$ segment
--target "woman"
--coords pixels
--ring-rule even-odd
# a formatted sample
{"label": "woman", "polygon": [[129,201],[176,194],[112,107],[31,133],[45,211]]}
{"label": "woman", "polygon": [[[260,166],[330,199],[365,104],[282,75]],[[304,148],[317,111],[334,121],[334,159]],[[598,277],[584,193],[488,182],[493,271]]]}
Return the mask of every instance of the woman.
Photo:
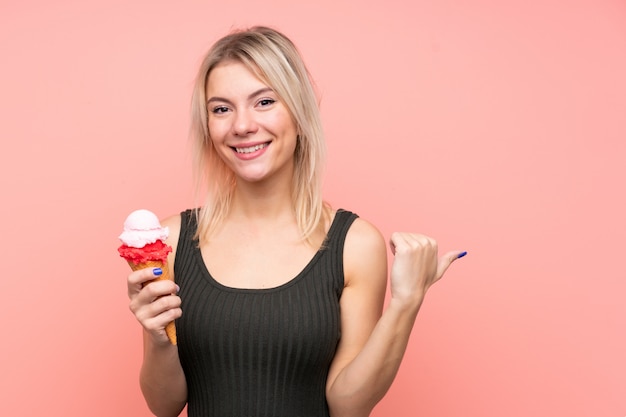
{"label": "woman", "polygon": [[[128,275],[129,306],[144,328],[144,358],[139,381],[148,405],[156,416],[177,416],[187,404],[189,416],[283,416],[287,417],[326,416],[367,416],[392,384],[404,353],[414,321],[427,290],[463,252],[450,252],[438,259],[436,242],[429,237],[407,233],[393,233],[390,244],[395,257],[391,270],[391,300],[382,313],[388,272],[385,242],[376,228],[347,210],[333,210],[322,202],[320,173],[324,154],[324,142],[315,95],[306,69],[294,45],[285,36],[269,28],[257,27],[228,35],[214,44],[200,67],[192,102],[192,135],[199,188],[209,193],[200,210],[188,210],[162,222],[172,230],[168,243],[175,249],[168,261],[176,282],[156,282],[142,286],[159,272],[147,268]],[[176,319],[178,347],[170,344],[163,328]]]}

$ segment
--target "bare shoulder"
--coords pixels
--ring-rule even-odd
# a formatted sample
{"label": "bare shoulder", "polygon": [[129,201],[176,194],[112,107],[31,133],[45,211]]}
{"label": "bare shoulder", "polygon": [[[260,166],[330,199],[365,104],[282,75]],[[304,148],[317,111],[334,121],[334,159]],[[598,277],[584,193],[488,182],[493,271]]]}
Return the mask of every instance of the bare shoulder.
{"label": "bare shoulder", "polygon": [[355,219],[346,236],[346,250],[352,251],[356,251],[363,255],[362,250],[367,252],[372,250],[377,251],[381,250],[386,251],[385,241],[381,233],[376,226],[361,217]]}
{"label": "bare shoulder", "polygon": [[379,229],[363,218],[357,218],[348,231],[344,247],[344,265],[346,280],[346,285],[353,284],[355,280],[361,277],[371,277],[371,279],[377,279],[381,276],[386,280],[387,262],[387,252],[385,240]]}
{"label": "bare shoulder", "polygon": [[181,214],[176,214],[165,218],[161,220],[161,226],[169,228],[170,235],[170,239],[175,238],[176,242],[180,233],[181,221]]}

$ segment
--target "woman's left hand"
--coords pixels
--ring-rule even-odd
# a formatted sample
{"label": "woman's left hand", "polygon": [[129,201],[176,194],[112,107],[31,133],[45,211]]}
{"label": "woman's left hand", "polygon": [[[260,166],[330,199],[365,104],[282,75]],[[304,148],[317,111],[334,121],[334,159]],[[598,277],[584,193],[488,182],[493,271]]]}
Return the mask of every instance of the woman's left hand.
{"label": "woman's left hand", "polygon": [[438,246],[435,240],[425,235],[410,233],[401,233],[397,232],[392,234],[390,242],[391,251],[395,256],[391,269],[391,293],[392,299],[412,303],[420,303],[430,287],[442,277],[452,262],[467,253],[462,251],[451,251],[438,258]]}

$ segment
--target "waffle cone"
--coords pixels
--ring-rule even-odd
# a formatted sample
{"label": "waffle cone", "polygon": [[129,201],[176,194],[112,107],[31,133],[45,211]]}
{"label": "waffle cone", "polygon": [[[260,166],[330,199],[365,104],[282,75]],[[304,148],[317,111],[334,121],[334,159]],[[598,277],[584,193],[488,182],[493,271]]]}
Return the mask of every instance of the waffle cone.
{"label": "waffle cone", "polygon": [[[150,281],[146,282],[146,284],[156,281],[167,280],[173,280],[169,273],[169,268],[161,261],[148,261],[136,264],[131,261],[127,261],[132,270],[135,271],[140,269],[151,268],[161,268],[163,272],[161,275]],[[173,345],[177,345],[177,339],[176,334],[175,323],[172,321],[165,326],[166,333],[170,341]]]}

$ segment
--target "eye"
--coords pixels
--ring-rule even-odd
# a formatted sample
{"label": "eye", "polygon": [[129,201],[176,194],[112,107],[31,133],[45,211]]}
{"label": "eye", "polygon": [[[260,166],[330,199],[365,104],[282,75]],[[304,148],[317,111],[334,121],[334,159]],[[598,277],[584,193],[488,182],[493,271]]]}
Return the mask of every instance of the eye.
{"label": "eye", "polygon": [[216,106],[210,109],[211,113],[216,114],[222,114],[227,112],[228,110],[229,109],[225,106]]}
{"label": "eye", "polygon": [[263,98],[258,101],[258,105],[261,107],[267,107],[275,103],[275,100],[270,98]]}

